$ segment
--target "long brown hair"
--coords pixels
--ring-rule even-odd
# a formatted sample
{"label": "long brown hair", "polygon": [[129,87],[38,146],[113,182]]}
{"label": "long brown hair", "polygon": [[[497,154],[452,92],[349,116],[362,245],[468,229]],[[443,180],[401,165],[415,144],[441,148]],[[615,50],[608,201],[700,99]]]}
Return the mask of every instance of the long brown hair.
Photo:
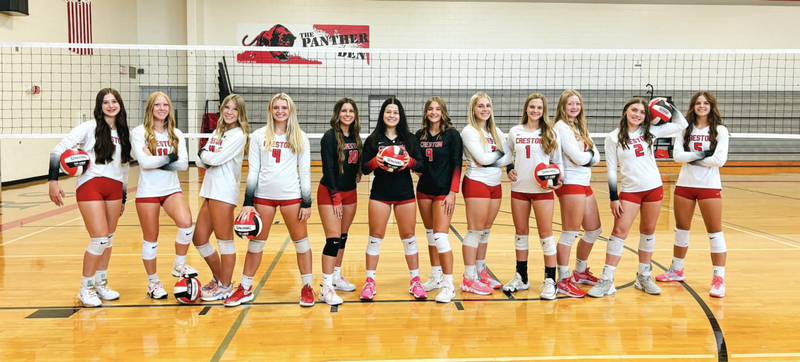
{"label": "long brown hair", "polygon": [[527,109],[530,104],[530,102],[536,99],[541,99],[543,106],[543,110],[542,117],[538,119],[538,126],[541,133],[542,143],[542,147],[546,154],[551,155],[556,151],[558,145],[555,132],[553,128],[553,123],[548,114],[548,109],[546,97],[539,93],[532,93],[527,98],[524,104],[522,112],[522,117],[520,123],[522,125],[527,125],[530,120],[527,113]]}
{"label": "long brown hair", "polygon": [[697,122],[697,116],[694,111],[695,105],[701,95],[709,102],[711,108],[707,117],[709,125],[709,133],[712,151],[716,148],[718,135],[717,126],[724,125],[724,123],[719,110],[716,97],[708,91],[699,91],[691,97],[689,108],[686,114],[688,125],[684,132],[683,138],[684,140],[684,151],[691,151],[689,141],[691,133]]}
{"label": "long brown hair", "polygon": [[442,114],[440,122],[440,134],[442,134],[448,129],[453,127],[452,122],[449,116],[449,112],[446,104],[443,98],[436,96],[434,96],[427,100],[423,108],[422,131],[419,139],[423,141],[427,140],[429,131],[431,127],[431,123],[427,116],[427,109],[435,102],[440,106],[442,110]]}
{"label": "long brown hair", "polygon": [[[248,144],[251,130],[250,129],[246,108],[245,100],[241,95],[235,94],[228,94],[220,104],[219,114],[220,112],[220,118],[222,117],[225,106],[230,102],[234,102],[238,113],[238,117],[237,122],[245,136],[245,141],[244,154],[247,155],[249,150]],[[224,133],[231,129],[235,128],[235,126],[229,125],[223,119],[220,119],[214,134],[213,137],[217,137],[220,139],[223,137]]]}
{"label": "long brown hair", "polygon": [[648,102],[641,98],[633,98],[625,104],[619,124],[618,145],[624,149],[629,149],[628,143],[630,139],[628,132],[629,132],[628,121],[626,113],[629,108],[630,107],[635,104],[641,104],[645,110],[645,118],[641,126],[643,129],[643,135],[644,139],[648,145],[648,148],[652,147],[653,139],[652,135],[649,130],[651,125],[650,119],[651,119],[648,107]]}
{"label": "long brown hair", "polygon": [[97,93],[95,105],[93,114],[96,121],[94,153],[96,157],[95,163],[104,164],[113,160],[113,156],[115,148],[111,135],[111,128],[105,120],[105,115],[102,109],[105,96],[111,94],[116,100],[119,106],[119,111],[115,118],[114,125],[117,131],[119,142],[121,149],[121,163],[126,165],[131,159],[131,146],[129,133],[129,129],[127,123],[127,113],[122,99],[118,91],[112,88],[103,88]]}
{"label": "long brown hair", "polygon": [[[573,131],[578,139],[582,140],[589,149],[595,146],[589,134],[588,127],[588,123],[586,115],[586,106],[583,97],[578,91],[571,89],[567,89],[561,94],[556,112],[556,120],[564,121]],[[566,111],[566,107],[568,99],[573,96],[577,96],[581,105],[581,110],[574,123],[570,121]]]}
{"label": "long brown hair", "polygon": [[166,120],[166,127],[168,131],[170,141],[170,145],[176,153],[178,149],[178,138],[175,132],[176,122],[173,104],[169,96],[166,93],[159,91],[151,93],[148,99],[145,112],[144,126],[145,132],[145,139],[148,149],[152,155],[156,155],[157,143],[154,128],[155,119],[153,112],[156,101],[158,97],[164,97],[169,105],[169,112]]}
{"label": "long brown hair", "polygon": [[[362,148],[362,141],[360,135],[360,125],[358,108],[355,101],[352,99],[345,97],[336,102],[330,122],[331,128],[334,130],[337,142],[338,165],[340,174],[344,173],[344,165],[346,157],[345,143],[345,137],[342,129],[339,115],[342,109],[345,104],[350,104],[354,111],[355,115],[353,123],[349,126],[349,133],[355,136],[356,144],[359,155],[359,165]],[[357,175],[361,175],[361,168],[357,166]]]}

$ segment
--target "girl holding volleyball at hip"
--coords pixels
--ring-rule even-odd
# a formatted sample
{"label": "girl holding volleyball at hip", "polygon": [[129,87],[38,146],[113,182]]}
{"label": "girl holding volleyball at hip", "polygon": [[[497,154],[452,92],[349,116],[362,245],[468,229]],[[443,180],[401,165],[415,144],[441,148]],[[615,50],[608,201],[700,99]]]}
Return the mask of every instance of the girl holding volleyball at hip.
{"label": "girl holding volleyball at hip", "polygon": [[[611,211],[614,217],[614,226],[608,242],[605,263],[601,280],[587,294],[592,297],[599,297],[616,294],[616,290],[614,286],[615,272],[624,250],[624,242],[637,215],[640,216],[638,253],[639,265],[634,287],[648,294],[658,295],[661,291],[653,279],[651,263],[652,255],[655,249],[655,229],[660,212],[663,196],[662,180],[655,159],[653,148],[654,139],[661,137],[670,137],[681,132],[687,125],[686,119],[662,98],[653,99],[664,112],[661,117],[671,117],[671,122],[653,125],[660,117],[651,117],[647,102],[640,98],[633,98],[624,107],[618,128],[609,133],[605,140],[605,150]],[[618,193],[617,174],[618,165],[621,184]]]}
{"label": "girl holding volleyball at hip", "polygon": [[[409,130],[404,109],[400,101],[393,97],[385,100],[381,107],[377,124],[375,129],[365,142],[362,160],[362,171],[366,175],[374,172],[368,209],[369,221],[369,238],[366,253],[366,280],[360,296],[361,301],[373,301],[377,293],[376,284],[376,273],[380,252],[380,246],[383,241],[389,217],[393,209],[401,240],[403,244],[406,262],[411,276],[409,292],[416,299],[426,299],[427,295],[420,280],[419,271],[418,245],[415,237],[416,215],[414,191],[410,171],[421,172],[424,168],[424,161],[418,147],[416,139]],[[402,164],[389,163],[402,159]],[[384,154],[393,156],[390,161]]]}
{"label": "girl holding volleyball at hip", "polygon": [[674,206],[676,225],[674,251],[671,267],[667,272],[656,277],[658,282],[681,281],[685,279],[684,268],[684,260],[688,251],[690,229],[696,204],[699,206],[709,239],[713,272],[710,293],[712,297],[721,298],[725,296],[725,269],[727,253],[727,244],[722,229],[722,208],[720,168],[726,163],[730,135],[727,128],[723,123],[715,96],[705,90],[692,95],[687,117],[689,125],[683,134],[675,137],[673,156],[675,161],[683,163],[675,189]]}
{"label": "girl holding volleyball at hip", "polygon": [[485,262],[491,228],[499,210],[502,196],[501,179],[503,167],[510,163],[512,155],[508,142],[504,142],[505,135],[496,126],[492,109],[492,100],[485,92],[478,92],[471,97],[467,119],[468,123],[461,132],[467,168],[462,184],[463,196],[465,200],[468,231],[463,241],[462,250],[465,269],[462,285],[462,291],[482,295],[488,295],[495,289],[502,287],[501,283],[491,276]]}
{"label": "girl holding volleyball at hip", "polygon": [[544,256],[545,274],[540,295],[541,299],[552,300],[556,298],[556,242],[552,229],[552,223],[554,208],[554,189],[560,187],[563,173],[549,185],[543,186],[537,179],[536,173],[541,168],[557,166],[559,170],[563,170],[562,157],[557,135],[548,116],[546,99],[541,93],[530,94],[523,107],[521,122],[509,131],[508,142],[513,151],[515,161],[507,167],[509,178],[512,182],[511,191],[511,209],[515,228],[516,272],[515,277],[503,286],[503,290],[508,293],[530,289],[527,270],[529,222],[531,207],[534,212],[539,236]]}
{"label": "girl holding volleyball at hip", "polygon": [[146,106],[144,124],[137,127],[132,131],[132,149],[140,167],[140,173],[136,199],[137,212],[143,235],[143,244],[142,257],[144,266],[148,276],[148,295],[153,299],[163,299],[167,297],[167,293],[157,274],[157,258],[160,209],[163,207],[168,216],[172,218],[178,228],[175,244],[176,257],[171,274],[176,277],[187,276],[197,276],[197,271],[186,263],[188,247],[192,241],[194,229],[190,210],[183,196],[177,172],[188,170],[188,157],[186,141],[181,131],[177,129],[173,106],[169,96],[162,92],[155,92],[150,95]]}
{"label": "girl holding volleyball at hip", "polygon": [[120,296],[118,292],[108,287],[108,268],[112,251],[113,237],[119,219],[124,209],[129,166],[131,159],[131,146],[126,112],[122,98],[116,90],[109,88],[103,88],[97,93],[93,112],[94,120],[85,122],[72,129],[66,137],[51,151],[49,170],[49,198],[58,206],[64,206],[64,193],[58,182],[60,158],[65,151],[82,144],[83,149],[89,156],[90,164],[78,180],[76,193],[77,203],[90,239],[83,258],[81,286],[78,297],[84,307],[99,307],[103,300],[117,300]]}
{"label": "girl holding volleyball at hip", "polygon": [[341,267],[349,229],[353,221],[357,207],[357,186],[361,176],[361,160],[360,156],[362,147],[358,109],[354,100],[342,97],[334,106],[333,114],[330,120],[331,127],[323,136],[320,143],[323,175],[318,187],[317,196],[318,208],[326,238],[322,259],[323,280],[321,294],[321,300],[330,305],[342,304],[342,299],[336,294],[336,290],[352,292],[357,288],[342,277]]}
{"label": "girl holding volleyball at hip", "polygon": [[[250,132],[244,97],[231,93],[221,103],[220,111],[221,119],[211,137],[198,153],[198,167],[207,169],[201,187],[200,196],[204,198],[198,213],[193,241],[195,246],[212,271],[213,279],[202,290],[202,299],[206,301],[222,300],[232,292],[231,282],[236,259],[233,237],[233,218],[234,208],[238,204],[242,163]],[[212,231],[216,237],[219,248],[219,254],[209,241]]]}
{"label": "girl holding volleyball at hip", "polygon": [[315,305],[315,297],[312,285],[312,252],[307,230],[307,222],[311,213],[310,143],[307,136],[300,128],[295,104],[290,96],[284,93],[280,93],[273,96],[269,102],[265,126],[253,132],[250,142],[248,156],[248,174],[244,206],[237,220],[244,221],[252,213],[257,213],[262,221],[262,232],[249,242],[241,282],[236,291],[225,302],[225,306],[234,306],[254,300],[253,283],[255,274],[261,262],[264,247],[276,214],[279,209],[295,248],[298,267],[301,275],[301,288],[299,305],[306,307]]}
{"label": "girl holding volleyball at hip", "polygon": [[453,254],[448,235],[450,224],[455,206],[455,194],[459,192],[462,168],[463,146],[459,132],[453,128],[444,100],[439,97],[432,97],[424,104],[423,128],[415,133],[426,164],[417,184],[417,201],[421,217],[425,226],[432,271],[431,279],[422,285],[426,291],[442,288],[436,297],[436,302],[447,303],[455,297],[455,288],[453,284]]}

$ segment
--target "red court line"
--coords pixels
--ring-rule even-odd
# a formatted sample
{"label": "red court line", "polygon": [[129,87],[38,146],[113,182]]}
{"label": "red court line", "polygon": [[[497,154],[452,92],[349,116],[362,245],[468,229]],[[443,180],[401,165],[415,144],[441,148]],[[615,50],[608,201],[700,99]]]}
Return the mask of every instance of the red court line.
{"label": "red court line", "polygon": [[[0,224],[0,233],[14,228],[23,226],[23,225],[32,223],[51,217],[73,211],[77,209],[77,203],[63,206],[56,209],[50,210],[15,220]],[[128,188],[128,193],[129,195],[137,190],[137,187]]]}

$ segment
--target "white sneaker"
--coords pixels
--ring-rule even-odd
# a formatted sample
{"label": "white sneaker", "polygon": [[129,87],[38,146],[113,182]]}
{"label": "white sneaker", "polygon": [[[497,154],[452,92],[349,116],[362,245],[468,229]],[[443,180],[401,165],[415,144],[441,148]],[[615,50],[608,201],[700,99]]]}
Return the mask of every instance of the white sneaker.
{"label": "white sneaker", "polygon": [[441,303],[450,303],[456,294],[454,285],[445,285],[447,284],[441,286],[440,291],[435,298],[436,302]]}
{"label": "white sneaker", "polygon": [[726,291],[726,287],[724,278],[719,276],[715,275],[712,280],[710,292],[710,296],[717,298],[724,298]]}
{"label": "white sneaker", "polygon": [[108,282],[107,281],[95,282],[94,288],[97,294],[102,300],[111,301],[116,300],[120,298],[120,293],[117,291],[111,289],[107,286]]}
{"label": "white sneaker", "polygon": [[147,291],[148,296],[152,299],[167,299],[167,293],[161,281],[156,283],[149,283],[148,288],[148,293]]}
{"label": "white sneaker", "polygon": [[348,281],[341,275],[341,271],[337,272],[334,272],[333,279],[333,286],[335,290],[339,290],[347,292],[352,292],[356,290],[356,286]]}
{"label": "white sneaker", "polygon": [[94,288],[81,288],[79,292],[78,297],[84,307],[98,307],[102,305],[102,302],[98,296]]}
{"label": "white sneaker", "polygon": [[231,296],[234,291],[233,287],[233,283],[226,287],[218,283],[217,284],[216,288],[211,289],[207,294],[204,290],[201,294],[201,299],[208,302],[213,301],[224,300]]}
{"label": "white sneaker", "polygon": [[543,281],[542,288],[540,294],[540,298],[546,300],[555,300],[557,297],[556,282],[551,278],[547,278]]}
{"label": "white sneaker", "polygon": [[323,284],[321,289],[320,300],[331,306],[341,305],[343,303],[343,299],[337,295],[335,290],[332,285],[327,285]]}
{"label": "white sneaker", "polygon": [[587,293],[590,297],[596,298],[600,298],[606,296],[610,296],[616,294],[616,289],[614,285],[614,281],[606,279],[601,279],[599,283],[592,287]]}
{"label": "white sneaker", "polygon": [[432,274],[429,280],[423,283],[423,289],[427,292],[437,289],[443,288],[445,286],[444,282],[444,278],[443,274]]}
{"label": "white sneaker", "polygon": [[503,291],[510,293],[513,293],[517,291],[524,290],[529,290],[529,283],[523,283],[521,277],[520,273],[515,273],[515,277],[513,279],[503,286]]}
{"label": "white sneaker", "polygon": [[197,277],[199,274],[197,270],[187,264],[182,265],[178,265],[174,267],[171,273],[173,277],[180,278],[188,278]]}
{"label": "white sneaker", "polygon": [[637,273],[636,281],[634,283],[634,287],[648,294],[655,295],[660,295],[661,289],[655,282],[654,278],[650,275],[644,276]]}

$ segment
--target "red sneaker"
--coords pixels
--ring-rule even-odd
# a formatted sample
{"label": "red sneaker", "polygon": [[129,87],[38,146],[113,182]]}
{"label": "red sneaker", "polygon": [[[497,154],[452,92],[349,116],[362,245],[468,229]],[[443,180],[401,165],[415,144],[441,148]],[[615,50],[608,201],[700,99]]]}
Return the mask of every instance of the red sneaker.
{"label": "red sneaker", "polygon": [[315,293],[313,289],[310,284],[305,284],[301,291],[301,296],[299,304],[303,307],[310,307],[314,305],[316,297],[315,298]]}
{"label": "red sneaker", "polygon": [[577,270],[573,271],[571,278],[572,283],[577,284],[591,285],[592,286],[599,284],[599,278],[595,277],[590,271],[590,268],[586,267],[588,268],[582,273],[577,272]]}
{"label": "red sneaker", "polygon": [[226,307],[233,307],[238,306],[244,303],[249,303],[254,299],[253,288],[252,286],[247,290],[243,288],[240,284],[234,293],[223,302]]}
{"label": "red sneaker", "polygon": [[582,298],[586,296],[586,292],[579,288],[572,282],[572,278],[568,278],[561,281],[557,284],[557,292],[575,298]]}
{"label": "red sneaker", "polygon": [[495,290],[498,289],[502,288],[503,285],[497,280],[490,275],[488,271],[488,268],[484,268],[483,271],[480,272],[479,276],[480,282],[486,285]]}
{"label": "red sneaker", "polygon": [[409,293],[413,295],[415,299],[420,300],[427,300],[427,294],[421,282],[419,277],[414,277],[410,282]]}

